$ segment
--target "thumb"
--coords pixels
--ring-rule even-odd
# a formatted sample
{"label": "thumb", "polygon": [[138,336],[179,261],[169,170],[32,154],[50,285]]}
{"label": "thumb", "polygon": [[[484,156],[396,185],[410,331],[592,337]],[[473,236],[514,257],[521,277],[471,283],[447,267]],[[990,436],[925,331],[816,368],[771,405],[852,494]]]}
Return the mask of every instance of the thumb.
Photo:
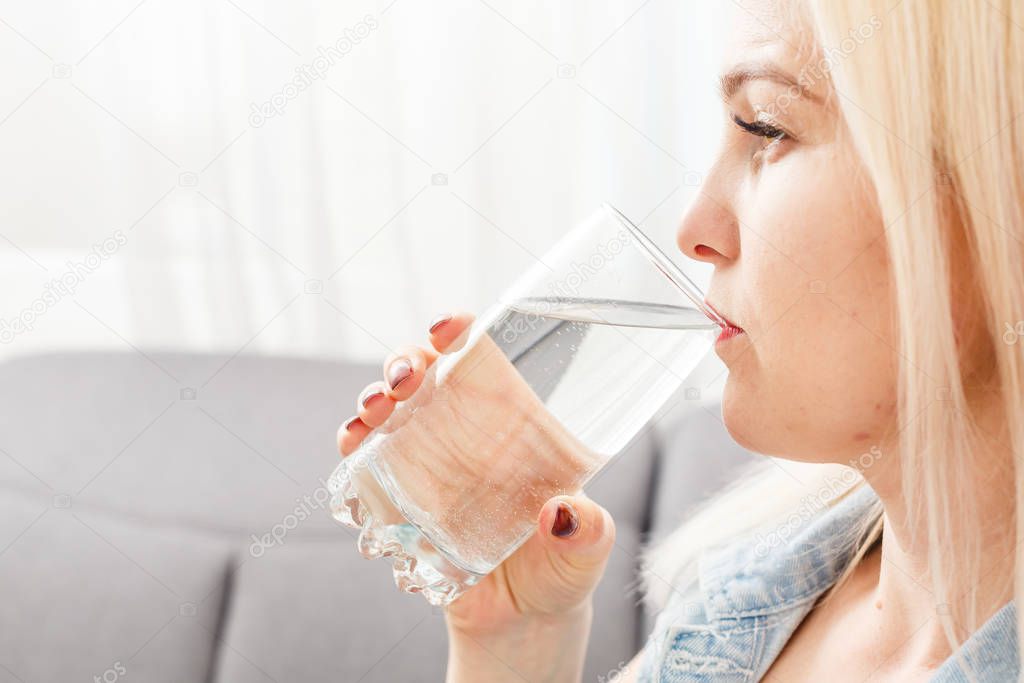
{"label": "thumb", "polygon": [[546,502],[539,514],[537,535],[552,558],[559,557],[576,569],[591,569],[602,567],[610,554],[615,538],[615,524],[609,512],[581,493],[574,496],[556,496]]}

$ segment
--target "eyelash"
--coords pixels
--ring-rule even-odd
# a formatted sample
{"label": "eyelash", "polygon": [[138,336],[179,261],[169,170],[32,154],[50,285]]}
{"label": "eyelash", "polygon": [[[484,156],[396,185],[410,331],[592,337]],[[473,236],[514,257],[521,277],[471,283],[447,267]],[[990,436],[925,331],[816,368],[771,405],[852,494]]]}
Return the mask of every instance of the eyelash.
{"label": "eyelash", "polygon": [[748,133],[776,142],[791,138],[786,132],[779,128],[761,121],[746,122],[734,114],[731,119],[740,129]]}

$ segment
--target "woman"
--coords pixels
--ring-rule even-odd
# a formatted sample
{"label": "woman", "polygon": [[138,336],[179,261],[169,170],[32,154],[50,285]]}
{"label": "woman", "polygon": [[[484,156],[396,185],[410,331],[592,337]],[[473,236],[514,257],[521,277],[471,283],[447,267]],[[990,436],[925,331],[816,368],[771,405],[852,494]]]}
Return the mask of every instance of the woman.
{"label": "woman", "polygon": [[[730,371],[723,399],[724,420],[733,437],[749,449],[805,464],[797,470],[772,464],[744,481],[649,553],[645,578],[664,608],[644,649],[615,678],[621,681],[1019,680],[1015,586],[1020,584],[1017,544],[1024,450],[1024,342],[1015,331],[1024,314],[1024,79],[1024,5],[1008,0],[941,2],[929,0],[735,0],[733,39],[721,80],[728,131],[718,158],[679,229],[678,244],[686,255],[715,266],[707,300],[735,326],[715,347]],[[582,495],[553,499],[544,506],[533,538],[447,610],[450,681],[579,681],[591,616],[590,598],[612,547],[614,526],[608,513]],[[385,380],[363,392],[358,415],[338,432],[343,456],[417,387],[427,365],[467,327],[468,315],[441,316],[430,328],[431,349],[408,348],[385,363]]]}

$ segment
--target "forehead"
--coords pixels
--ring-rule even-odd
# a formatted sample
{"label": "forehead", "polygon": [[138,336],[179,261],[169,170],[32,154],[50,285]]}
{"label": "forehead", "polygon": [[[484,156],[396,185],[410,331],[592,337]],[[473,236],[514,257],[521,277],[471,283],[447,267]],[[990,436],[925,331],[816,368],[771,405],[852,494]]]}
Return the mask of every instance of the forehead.
{"label": "forehead", "polygon": [[729,4],[729,35],[724,57],[723,72],[727,72],[738,64],[772,64],[796,77],[811,63],[818,52],[799,0],[732,0]]}
{"label": "forehead", "polygon": [[726,50],[726,64],[757,59],[769,59],[777,61],[784,67],[798,66],[801,56],[807,56],[807,34],[800,15],[798,0],[732,0],[729,5],[729,38]]}

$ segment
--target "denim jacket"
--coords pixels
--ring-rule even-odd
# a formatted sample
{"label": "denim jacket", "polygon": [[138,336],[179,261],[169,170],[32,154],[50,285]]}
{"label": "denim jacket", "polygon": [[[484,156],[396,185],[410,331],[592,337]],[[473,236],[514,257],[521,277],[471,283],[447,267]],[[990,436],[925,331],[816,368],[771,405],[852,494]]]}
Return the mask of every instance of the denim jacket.
{"label": "denim jacket", "polygon": [[[671,683],[694,682],[736,683],[760,680],[819,597],[833,585],[852,557],[852,544],[842,540],[853,523],[868,513],[878,496],[865,484],[807,522],[787,541],[773,545],[753,537],[705,552],[698,562],[697,581],[675,592],[659,615],[642,654],[638,679],[639,683]],[[1017,680],[1019,665],[1017,648],[1015,607],[1012,601],[995,614],[961,646],[962,659],[952,655],[930,680],[940,683],[966,682],[1003,683]]]}

